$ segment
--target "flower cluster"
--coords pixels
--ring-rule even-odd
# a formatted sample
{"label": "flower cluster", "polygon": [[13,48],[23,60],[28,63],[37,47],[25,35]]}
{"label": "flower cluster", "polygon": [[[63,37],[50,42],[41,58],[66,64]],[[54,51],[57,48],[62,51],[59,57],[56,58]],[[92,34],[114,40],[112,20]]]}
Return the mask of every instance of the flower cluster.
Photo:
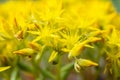
{"label": "flower cluster", "polygon": [[[25,66],[21,63],[25,63],[24,60],[28,62],[30,61],[32,65],[37,68],[39,65],[41,61],[41,59],[44,59],[51,63],[56,64],[60,62],[62,62],[62,56],[66,55],[69,57],[65,57],[71,61],[67,61],[70,63],[74,62],[74,67],[77,72],[81,72],[80,71],[82,67],[99,66],[99,61],[101,57],[105,57],[106,65],[105,70],[109,71],[112,73],[116,73],[116,68],[119,69],[120,67],[120,36],[119,38],[120,29],[119,27],[120,17],[114,8],[111,1],[107,0],[49,0],[31,1],[27,0],[29,1],[7,1],[3,3],[0,3],[0,67],[0,71],[3,71],[7,69],[11,68],[11,73],[12,72],[16,66]],[[48,57],[43,57],[45,54],[50,55],[48,59],[46,58]],[[90,59],[89,55],[93,55]],[[51,77],[49,74],[49,77],[53,78],[55,77]],[[112,64],[113,66],[110,65]],[[35,66],[38,65],[37,67]]]}

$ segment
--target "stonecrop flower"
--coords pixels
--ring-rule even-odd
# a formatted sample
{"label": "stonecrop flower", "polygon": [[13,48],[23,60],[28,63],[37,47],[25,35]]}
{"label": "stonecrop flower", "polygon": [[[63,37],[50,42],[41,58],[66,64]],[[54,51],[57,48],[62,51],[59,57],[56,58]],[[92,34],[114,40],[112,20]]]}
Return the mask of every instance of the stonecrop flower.
{"label": "stonecrop flower", "polygon": [[[120,48],[120,40],[119,36],[120,30],[119,26],[116,22],[116,18],[119,23],[120,21],[120,17],[114,8],[111,1],[109,0],[37,0],[39,1],[33,0],[19,0],[14,1],[10,0],[0,4],[0,67],[0,72],[9,69],[14,73],[14,67],[18,66],[17,67],[17,69],[23,69],[24,71],[23,67],[29,66],[29,68],[24,68],[27,70],[31,72],[32,73],[38,72],[39,71],[32,67],[36,67],[39,68],[41,72],[43,72],[42,76],[47,75],[52,78],[54,78],[55,77],[50,75],[49,76],[49,72],[45,73],[40,67],[39,64],[45,64],[40,62],[44,59],[43,61],[47,61],[51,63],[59,63],[59,61],[64,63],[67,61],[64,61],[62,57],[63,55],[67,55],[69,57],[65,57],[69,60],[69,64],[70,63],[74,62],[74,69],[78,72],[80,72],[81,68],[84,67],[99,66],[99,63],[96,61],[100,59],[91,59],[97,55],[97,58],[102,55],[105,54],[106,68],[110,69],[114,70],[116,66],[120,67],[120,52],[119,54]],[[93,53],[91,58],[89,59],[84,56],[85,55],[89,55],[90,52]],[[24,65],[25,61],[30,62],[32,63],[26,63],[29,65]],[[109,66],[113,63],[115,66]],[[27,58],[31,58],[28,61]],[[16,71],[16,73],[20,70]],[[102,48],[100,47],[103,46]]]}

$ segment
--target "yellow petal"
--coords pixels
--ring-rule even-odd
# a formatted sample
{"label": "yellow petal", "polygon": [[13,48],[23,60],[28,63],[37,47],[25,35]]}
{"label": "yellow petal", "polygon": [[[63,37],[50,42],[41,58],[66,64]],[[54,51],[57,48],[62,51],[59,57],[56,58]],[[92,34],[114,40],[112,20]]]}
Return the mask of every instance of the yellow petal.
{"label": "yellow petal", "polygon": [[101,40],[101,38],[95,37],[90,37],[88,40],[88,42],[96,42]]}
{"label": "yellow petal", "polygon": [[68,56],[69,59],[73,57],[75,57],[79,55],[80,55],[80,54],[83,50],[85,46],[86,43],[84,42],[76,44],[75,45],[71,50]]}
{"label": "yellow petal", "polygon": [[0,67],[0,72],[4,71],[10,68],[12,66],[8,66],[4,67]]}
{"label": "yellow petal", "polygon": [[41,36],[39,36],[35,38],[32,42],[36,42],[40,40],[41,40]]}
{"label": "yellow petal", "polygon": [[85,47],[94,48],[93,46],[89,45],[86,44]]}
{"label": "yellow petal", "polygon": [[43,47],[37,43],[33,42],[30,42],[29,45],[31,48],[37,51],[38,51]]}
{"label": "yellow petal", "polygon": [[35,35],[40,35],[40,32],[36,31],[26,31],[29,33]]}
{"label": "yellow petal", "polygon": [[77,62],[74,63],[74,68],[76,72],[80,72],[80,68],[81,70],[80,64],[79,66]]}
{"label": "yellow petal", "polygon": [[66,48],[62,48],[61,51],[65,52],[69,52],[70,50]]}
{"label": "yellow petal", "polygon": [[51,54],[49,59],[48,62],[50,62],[54,60],[58,54],[58,52],[54,51],[53,50],[52,54]]}

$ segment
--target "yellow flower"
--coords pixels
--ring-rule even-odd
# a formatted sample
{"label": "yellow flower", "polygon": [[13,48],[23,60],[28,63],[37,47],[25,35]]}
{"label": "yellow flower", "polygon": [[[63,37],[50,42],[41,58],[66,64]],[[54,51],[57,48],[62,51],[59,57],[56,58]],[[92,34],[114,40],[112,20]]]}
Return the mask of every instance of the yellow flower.
{"label": "yellow flower", "polygon": [[109,37],[108,35],[108,43],[111,44],[115,45],[119,47],[120,47],[120,39],[118,35],[119,35],[120,31],[119,31],[115,29],[117,28],[113,27],[111,32],[110,35]]}
{"label": "yellow flower", "polygon": [[[106,61],[107,63],[104,72],[106,72],[106,70],[110,71],[111,74],[114,73],[113,71],[116,69],[119,69],[120,68],[120,59],[119,59],[120,58],[120,54],[119,51],[116,52],[116,49],[112,49],[114,51],[108,52],[108,51],[106,51],[106,55],[107,55]],[[115,51],[114,50],[115,50]],[[112,66],[111,66],[112,65]]]}

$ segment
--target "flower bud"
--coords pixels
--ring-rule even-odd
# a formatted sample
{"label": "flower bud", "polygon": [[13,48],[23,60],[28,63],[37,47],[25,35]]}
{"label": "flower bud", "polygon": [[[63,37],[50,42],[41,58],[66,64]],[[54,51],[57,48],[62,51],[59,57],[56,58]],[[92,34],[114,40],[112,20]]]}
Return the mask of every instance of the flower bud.
{"label": "flower bud", "polygon": [[23,30],[21,30],[16,33],[18,34],[15,34],[15,36],[18,40],[22,40],[23,38]]}
{"label": "flower bud", "polygon": [[84,67],[97,66],[98,66],[98,64],[90,60],[84,59],[80,59],[82,58],[76,60],[76,62],[77,62],[79,66]]}
{"label": "flower bud", "polygon": [[49,59],[48,62],[50,62],[54,61],[58,54],[58,52],[54,51],[53,50],[52,54],[51,54]]}
{"label": "flower bud", "polygon": [[41,45],[39,45],[39,44],[34,42],[30,42],[29,45],[33,50],[39,51],[41,49]]}
{"label": "flower bud", "polygon": [[75,44],[75,45],[71,50],[68,56],[68,58],[76,57],[76,56],[80,55],[80,54],[83,50],[85,47],[86,42],[83,42],[79,43]]}
{"label": "flower bud", "polygon": [[17,51],[15,51],[12,53],[23,55],[30,55],[34,53],[34,50],[29,48],[25,48]]}

